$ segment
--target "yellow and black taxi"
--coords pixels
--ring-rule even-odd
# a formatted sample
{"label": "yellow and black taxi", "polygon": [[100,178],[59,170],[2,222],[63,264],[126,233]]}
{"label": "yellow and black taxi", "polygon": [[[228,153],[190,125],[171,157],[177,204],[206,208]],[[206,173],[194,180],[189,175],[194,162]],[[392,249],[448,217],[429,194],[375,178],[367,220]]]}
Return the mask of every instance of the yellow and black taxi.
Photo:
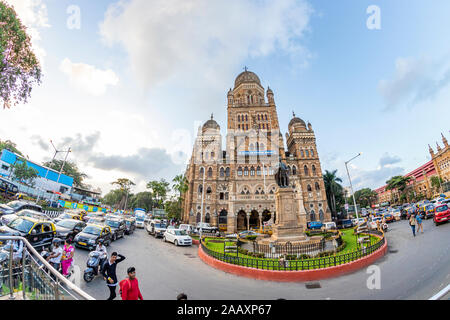
{"label": "yellow and black taxi", "polygon": [[80,221],[83,221],[83,217],[79,214],[75,212],[67,211],[66,211],[54,219],[55,223],[57,223],[62,220],[68,219],[72,219]]}
{"label": "yellow and black taxi", "polygon": [[27,239],[33,247],[34,247],[38,250],[46,248],[51,248],[52,242],[56,235],[55,225],[50,221],[46,219],[42,219],[34,217],[21,216],[16,218],[7,225],[0,227],[0,235],[5,236],[21,236]]}
{"label": "yellow and black taxi", "polygon": [[112,240],[111,235],[111,229],[109,226],[105,225],[91,224],[87,224],[85,228],[75,236],[74,241],[75,246],[78,247],[85,248],[91,250],[95,249],[96,245],[97,245],[99,240],[102,239],[105,246],[109,246]]}
{"label": "yellow and black taxi", "polygon": [[424,219],[433,218],[435,213],[435,205],[431,203],[426,203],[428,204],[424,204],[419,208],[420,216]]}

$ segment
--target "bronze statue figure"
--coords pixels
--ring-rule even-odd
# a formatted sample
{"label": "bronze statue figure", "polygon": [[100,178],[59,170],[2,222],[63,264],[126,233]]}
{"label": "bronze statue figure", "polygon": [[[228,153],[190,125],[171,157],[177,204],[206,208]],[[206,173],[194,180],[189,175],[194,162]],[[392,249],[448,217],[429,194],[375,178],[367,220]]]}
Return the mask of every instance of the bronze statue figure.
{"label": "bronze statue figure", "polygon": [[280,160],[278,167],[278,170],[275,175],[275,179],[277,183],[280,188],[285,188],[289,187],[288,169],[286,165]]}

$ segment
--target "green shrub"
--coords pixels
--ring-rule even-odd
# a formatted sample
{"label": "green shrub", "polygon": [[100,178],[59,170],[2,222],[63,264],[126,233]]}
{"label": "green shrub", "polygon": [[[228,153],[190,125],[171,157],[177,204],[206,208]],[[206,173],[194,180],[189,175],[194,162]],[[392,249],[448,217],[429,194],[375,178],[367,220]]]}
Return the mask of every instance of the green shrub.
{"label": "green shrub", "polygon": [[301,254],[299,257],[299,259],[311,259],[311,256],[307,254]]}
{"label": "green shrub", "polygon": [[255,235],[250,235],[245,238],[248,240],[254,240],[258,237]]}

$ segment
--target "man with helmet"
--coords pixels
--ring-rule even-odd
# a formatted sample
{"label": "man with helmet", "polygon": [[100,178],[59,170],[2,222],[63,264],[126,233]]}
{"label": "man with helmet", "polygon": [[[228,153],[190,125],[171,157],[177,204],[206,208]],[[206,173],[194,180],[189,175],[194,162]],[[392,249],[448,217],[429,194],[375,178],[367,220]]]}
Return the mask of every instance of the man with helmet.
{"label": "man with helmet", "polygon": [[100,272],[102,269],[103,265],[107,258],[107,250],[104,244],[104,243],[103,239],[99,239],[95,251],[97,251],[101,253],[99,265]]}
{"label": "man with helmet", "polygon": [[60,271],[61,263],[61,259],[63,251],[63,250],[60,244],[60,239],[56,238],[52,240],[53,248],[53,249],[51,254],[47,257],[47,261],[58,271]]}

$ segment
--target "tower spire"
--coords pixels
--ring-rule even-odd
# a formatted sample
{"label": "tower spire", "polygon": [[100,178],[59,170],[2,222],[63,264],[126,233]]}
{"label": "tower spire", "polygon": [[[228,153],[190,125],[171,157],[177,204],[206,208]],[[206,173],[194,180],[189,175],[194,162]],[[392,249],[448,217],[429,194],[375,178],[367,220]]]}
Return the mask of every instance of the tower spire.
{"label": "tower spire", "polygon": [[442,140],[445,147],[448,147],[448,142],[446,138],[443,134],[442,132],[441,134]]}
{"label": "tower spire", "polygon": [[433,156],[434,155],[434,151],[430,145],[431,144],[428,144],[429,148],[429,153]]}
{"label": "tower spire", "polygon": [[441,148],[437,142],[436,141],[437,149],[438,152],[441,151]]}

